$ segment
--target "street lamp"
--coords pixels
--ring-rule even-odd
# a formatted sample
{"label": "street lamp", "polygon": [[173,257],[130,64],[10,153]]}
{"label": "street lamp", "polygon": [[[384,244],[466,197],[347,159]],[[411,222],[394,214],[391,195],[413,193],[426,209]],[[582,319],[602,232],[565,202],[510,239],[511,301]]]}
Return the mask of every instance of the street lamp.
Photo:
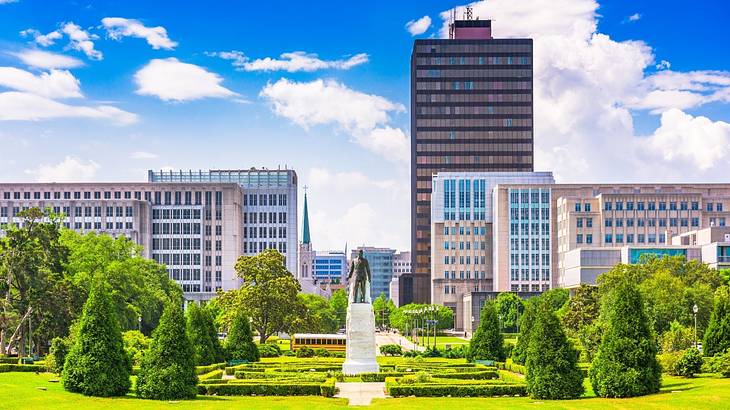
{"label": "street lamp", "polygon": [[142,332],[141,331],[141,325],[142,319],[141,315],[139,316],[138,317],[138,331]]}
{"label": "street lamp", "polygon": [[694,347],[697,348],[697,314],[699,309],[698,308],[697,304],[694,304],[692,308],[693,313],[694,317]]}

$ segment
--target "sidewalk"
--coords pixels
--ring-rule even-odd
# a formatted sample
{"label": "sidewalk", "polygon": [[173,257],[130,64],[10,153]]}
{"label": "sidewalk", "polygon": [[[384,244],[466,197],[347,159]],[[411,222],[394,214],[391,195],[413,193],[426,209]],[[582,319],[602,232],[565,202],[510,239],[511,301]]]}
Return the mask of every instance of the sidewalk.
{"label": "sidewalk", "polygon": [[409,350],[422,351],[426,349],[422,346],[419,346],[413,343],[401,335],[397,333],[392,333],[376,332],[376,344],[378,348],[383,345],[390,344],[394,344],[399,345],[404,349],[402,350],[411,351]]}
{"label": "sidewalk", "polygon": [[365,406],[370,405],[373,398],[385,398],[384,383],[380,382],[362,382],[358,383],[355,382],[351,383],[336,383],[336,386],[339,390],[335,397],[348,399],[348,405],[353,406]]}

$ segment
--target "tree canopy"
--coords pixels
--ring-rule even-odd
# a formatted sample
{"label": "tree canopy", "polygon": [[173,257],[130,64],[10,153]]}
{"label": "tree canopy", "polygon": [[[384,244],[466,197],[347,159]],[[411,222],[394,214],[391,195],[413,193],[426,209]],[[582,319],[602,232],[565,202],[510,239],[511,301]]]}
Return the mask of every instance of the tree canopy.
{"label": "tree canopy", "polygon": [[188,304],[186,317],[187,323],[187,332],[194,350],[195,362],[197,366],[204,366],[222,362],[226,359],[218,337],[218,333],[213,321],[213,318],[208,310],[199,306],[194,302]]}
{"label": "tree canopy", "polygon": [[518,332],[518,324],[519,316],[523,309],[523,301],[517,294],[510,292],[501,292],[495,300],[497,312],[500,318],[501,330],[504,332]]}
{"label": "tree canopy", "polygon": [[705,333],[703,347],[705,355],[712,356],[726,351],[730,351],[730,288],[727,286],[722,286],[716,291],[713,310],[710,322]]}
{"label": "tree canopy", "polygon": [[495,307],[495,302],[491,301],[487,301],[482,308],[480,316],[480,322],[470,342],[469,353],[472,358],[478,360],[485,360],[504,361],[505,357],[504,348],[504,343],[500,329],[498,316]]}

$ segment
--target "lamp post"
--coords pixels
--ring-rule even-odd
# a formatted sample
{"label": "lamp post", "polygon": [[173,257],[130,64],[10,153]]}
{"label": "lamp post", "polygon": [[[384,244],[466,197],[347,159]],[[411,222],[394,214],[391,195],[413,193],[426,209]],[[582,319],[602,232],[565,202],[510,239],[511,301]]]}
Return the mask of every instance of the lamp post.
{"label": "lamp post", "polygon": [[142,332],[141,331],[141,325],[142,319],[141,315],[139,316],[138,317],[138,331]]}
{"label": "lamp post", "polygon": [[693,313],[694,317],[694,347],[697,348],[697,314],[699,309],[698,308],[697,304],[694,304],[692,308]]}

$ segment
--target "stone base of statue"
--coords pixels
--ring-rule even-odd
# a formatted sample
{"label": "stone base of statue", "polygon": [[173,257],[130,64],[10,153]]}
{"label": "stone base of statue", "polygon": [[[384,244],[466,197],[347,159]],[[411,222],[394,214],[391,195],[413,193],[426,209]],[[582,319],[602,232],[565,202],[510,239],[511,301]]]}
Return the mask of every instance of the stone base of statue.
{"label": "stone base of statue", "polygon": [[350,303],[347,311],[346,332],[346,359],[343,365],[343,374],[348,375],[357,375],[362,373],[379,372],[379,366],[376,360],[375,323],[373,309],[371,303]]}

